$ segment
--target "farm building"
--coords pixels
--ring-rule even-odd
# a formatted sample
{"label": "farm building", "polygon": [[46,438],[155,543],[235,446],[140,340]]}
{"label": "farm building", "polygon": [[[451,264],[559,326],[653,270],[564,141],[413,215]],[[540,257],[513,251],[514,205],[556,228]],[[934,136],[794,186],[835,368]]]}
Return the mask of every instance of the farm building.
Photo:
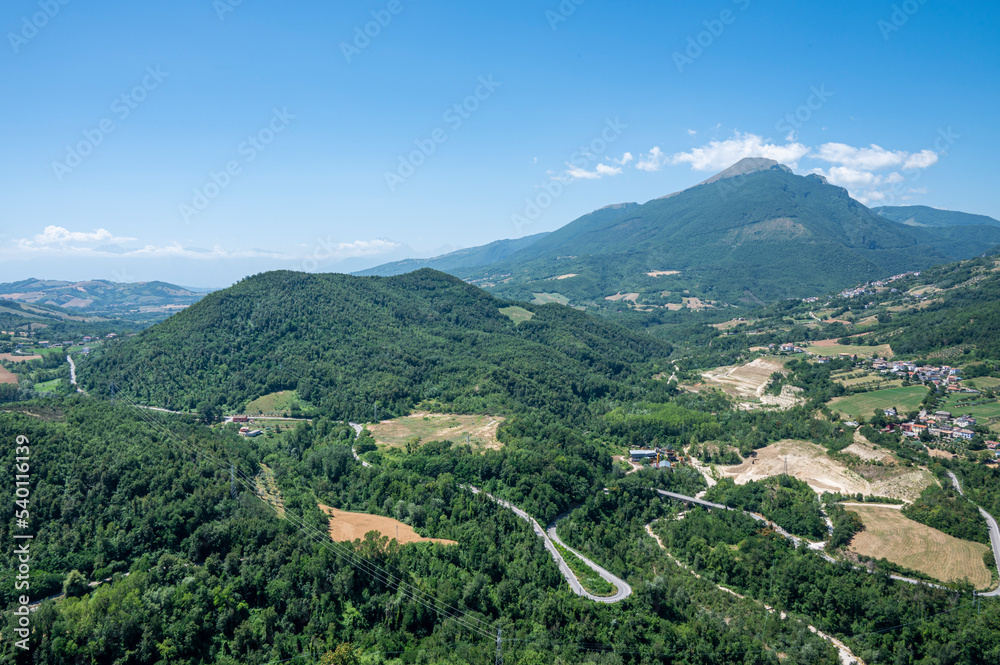
{"label": "farm building", "polygon": [[629,451],[631,460],[636,461],[651,459],[655,459],[657,456],[657,451],[654,449],[635,449]]}

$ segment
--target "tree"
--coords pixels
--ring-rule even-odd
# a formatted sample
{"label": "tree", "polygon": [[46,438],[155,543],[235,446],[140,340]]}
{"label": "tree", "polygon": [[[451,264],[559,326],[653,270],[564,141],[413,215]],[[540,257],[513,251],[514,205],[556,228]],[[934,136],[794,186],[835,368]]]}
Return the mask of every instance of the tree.
{"label": "tree", "polygon": [[79,570],[73,569],[67,576],[63,584],[63,592],[67,597],[82,596],[89,590],[89,585],[86,579]]}
{"label": "tree", "polygon": [[353,648],[352,643],[342,643],[333,651],[329,651],[320,658],[320,665],[360,665],[361,661],[359,655]]}

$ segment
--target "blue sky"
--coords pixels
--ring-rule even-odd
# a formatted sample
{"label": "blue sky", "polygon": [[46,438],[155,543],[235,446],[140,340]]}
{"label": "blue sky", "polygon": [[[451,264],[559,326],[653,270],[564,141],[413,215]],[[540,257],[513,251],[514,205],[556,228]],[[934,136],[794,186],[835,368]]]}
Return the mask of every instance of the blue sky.
{"label": "blue sky", "polygon": [[10,0],[0,9],[3,153],[0,169],[0,282],[26,278],[161,280],[193,286],[225,286],[243,276],[269,269],[350,270],[410,255],[425,255],[556,228],[607,203],[648,200],[692,185],[745,156],[768,156],[790,164],[798,173],[820,172],[867,204],[922,204],[1000,217],[994,184],[1000,69],[997,3],[885,2],[798,3],[726,0],[698,3],[566,1],[479,3],[380,0],[351,3],[200,0],[86,3],[81,0]]}

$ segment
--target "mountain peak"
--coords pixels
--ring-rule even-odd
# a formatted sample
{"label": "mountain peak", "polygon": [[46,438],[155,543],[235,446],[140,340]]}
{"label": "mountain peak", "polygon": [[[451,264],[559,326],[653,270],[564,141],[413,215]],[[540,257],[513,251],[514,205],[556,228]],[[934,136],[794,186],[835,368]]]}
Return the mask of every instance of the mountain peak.
{"label": "mountain peak", "polygon": [[775,169],[791,173],[793,172],[790,168],[774,160],[760,157],[748,157],[742,159],[733,165],[699,184],[710,184],[724,179]]}

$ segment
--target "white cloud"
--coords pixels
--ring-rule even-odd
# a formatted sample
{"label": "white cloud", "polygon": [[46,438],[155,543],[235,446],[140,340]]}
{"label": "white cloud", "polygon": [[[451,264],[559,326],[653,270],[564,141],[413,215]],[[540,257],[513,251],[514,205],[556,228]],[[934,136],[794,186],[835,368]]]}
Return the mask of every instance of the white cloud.
{"label": "white cloud", "polygon": [[654,146],[647,155],[641,155],[636,165],[636,168],[645,171],[652,172],[660,170],[667,161],[667,158],[658,146]]}
{"label": "white cloud", "polygon": [[[902,192],[900,185],[909,178],[900,171],[914,171],[913,180],[919,178],[920,170],[934,165],[939,159],[939,153],[927,149],[913,153],[902,150],[889,150],[874,143],[864,148],[831,141],[812,148],[799,142],[794,132],[788,134],[783,145],[754,134],[736,132],[730,139],[712,141],[703,146],[672,155],[668,160],[670,164],[689,164],[696,171],[720,171],[747,157],[762,157],[775,160],[799,172],[802,160],[815,160],[828,163],[826,168],[801,167],[806,172],[822,175],[832,184],[846,188],[852,196],[863,203],[879,202],[898,197]],[[658,170],[666,161],[657,147],[651,153],[648,164],[645,156],[635,165],[642,170]],[[918,194],[922,191],[910,188],[907,194]]]}
{"label": "white cloud", "polygon": [[690,164],[693,169],[700,171],[720,171],[747,157],[761,157],[773,159],[794,169],[798,166],[798,161],[810,152],[810,148],[798,142],[789,142],[783,145],[772,143],[756,134],[736,132],[732,138],[720,141],[714,140],[705,146],[685,152],[676,153],[670,157],[670,164]]}
{"label": "white cloud", "polygon": [[687,132],[689,135],[694,136],[697,134],[697,131],[692,129],[688,129]]}
{"label": "white cloud", "polygon": [[631,152],[625,152],[621,158],[607,158],[612,162],[621,166],[623,166],[634,160],[634,157]]}
{"label": "white cloud", "polygon": [[[602,163],[598,163],[593,170],[588,170],[583,167],[566,162],[567,169],[560,174],[551,176],[556,179],[568,184],[577,180],[595,180],[600,179],[606,176],[614,176],[623,173],[621,166],[612,166]],[[627,153],[621,160],[609,160],[621,164],[625,164],[632,159],[631,154]]]}
{"label": "white cloud", "polygon": [[18,241],[24,247],[78,244],[100,242],[108,243],[132,241],[136,238],[115,237],[110,231],[102,228],[91,232],[75,232],[59,226],[50,225],[45,227],[43,231],[30,240],[22,239]]}

